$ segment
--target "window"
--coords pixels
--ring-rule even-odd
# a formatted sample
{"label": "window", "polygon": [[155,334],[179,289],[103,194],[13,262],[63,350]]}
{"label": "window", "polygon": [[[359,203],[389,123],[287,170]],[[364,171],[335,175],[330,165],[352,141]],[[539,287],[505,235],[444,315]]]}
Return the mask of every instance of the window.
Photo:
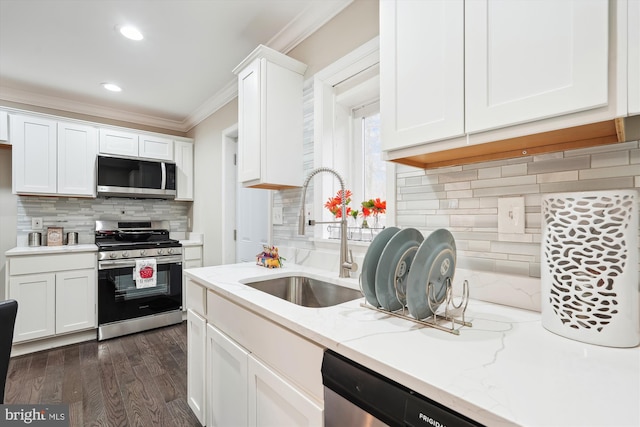
{"label": "window", "polygon": [[[376,38],[317,74],[314,81],[314,167],[324,166],[333,168],[343,176],[347,189],[352,191],[351,201],[348,207],[362,212],[361,201],[379,198],[387,201],[387,214],[383,216],[380,226],[393,224],[389,210],[394,205],[388,200],[388,195],[395,195],[393,164],[383,161],[380,140],[379,87],[379,66],[378,39]],[[331,174],[322,174],[322,178],[314,181],[314,207],[313,216],[323,221],[332,221],[335,217],[323,206],[327,199],[334,196],[339,189],[339,182]],[[321,238],[338,237],[337,229],[332,235],[331,227],[316,227],[315,236]],[[370,241],[374,235],[370,234],[362,239],[354,235],[354,240]],[[361,224],[362,218],[358,217],[357,222]],[[355,225],[352,218],[349,225]],[[371,216],[367,221],[372,224]]]}

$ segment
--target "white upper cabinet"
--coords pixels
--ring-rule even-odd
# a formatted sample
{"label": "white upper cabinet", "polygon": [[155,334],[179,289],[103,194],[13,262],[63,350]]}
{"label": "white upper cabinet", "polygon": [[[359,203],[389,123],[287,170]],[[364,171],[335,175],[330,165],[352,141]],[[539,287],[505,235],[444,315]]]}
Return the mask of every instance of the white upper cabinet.
{"label": "white upper cabinet", "polygon": [[99,132],[99,152],[102,154],[109,154],[136,157],[138,156],[138,141],[139,135],[135,133],[116,130],[111,129],[101,128]]}
{"label": "white upper cabinet", "polygon": [[95,197],[95,169],[97,146],[97,129],[90,126],[73,123],[57,122],[51,119],[21,115],[11,115],[11,139],[13,146],[12,162],[13,172],[13,190],[15,194],[36,195],[62,195]]}
{"label": "white upper cabinet", "polygon": [[234,71],[238,76],[238,179],[246,187],[277,189],[301,186],[303,181],[302,165],[303,123],[302,98],[303,74],[306,69],[305,65],[283,54],[261,45],[248,56]]}
{"label": "white upper cabinet", "polygon": [[57,130],[58,136],[57,171],[57,194],[75,196],[96,196],[96,162],[98,133],[96,128],[79,124],[59,122]]}
{"label": "white upper cabinet", "polygon": [[[380,4],[381,100],[382,149],[389,151],[413,148],[405,154],[419,154],[416,147],[431,151],[421,144],[454,139],[456,144],[439,144],[439,148],[457,148],[468,143],[462,136],[469,135],[476,141],[489,142],[473,135],[544,119],[570,115],[577,112],[606,110],[605,106],[617,103],[616,97],[611,97],[609,53],[609,2],[605,0],[540,0],[532,1],[476,0],[441,0],[419,1],[381,0]],[[613,107],[595,120],[591,117],[573,125],[614,118],[618,112]],[[514,132],[510,136],[523,135],[530,131],[523,126],[520,132]],[[546,130],[559,128],[550,125]]]}
{"label": "white upper cabinet", "polygon": [[628,32],[628,99],[628,110],[629,114],[640,114],[640,1],[633,0],[628,2],[628,22],[627,26]]}
{"label": "white upper cabinet", "polygon": [[149,135],[139,135],[138,157],[142,157],[163,160],[174,160],[173,144],[173,140],[168,138]]}
{"label": "white upper cabinet", "polygon": [[465,2],[465,48],[466,132],[471,133],[584,110],[606,105],[608,100],[608,2],[604,0],[547,0],[525,1],[474,0]]}
{"label": "white upper cabinet", "polygon": [[8,130],[9,126],[8,125],[8,113],[5,111],[0,111],[0,143],[5,143],[9,141]]}
{"label": "white upper cabinet", "polygon": [[56,194],[57,188],[57,122],[50,119],[20,115],[11,115],[10,129],[12,146],[13,194]]}
{"label": "white upper cabinet", "polygon": [[177,141],[173,141],[174,149],[174,158],[176,165],[176,176],[177,192],[175,200],[188,201],[193,201],[194,183],[194,146],[192,142],[175,140]]}
{"label": "white upper cabinet", "polygon": [[99,152],[102,154],[144,158],[173,161],[174,157],[174,141],[170,138],[157,135],[147,134],[140,134],[124,130],[120,130],[107,128],[101,128],[99,138]]}
{"label": "white upper cabinet", "polygon": [[424,142],[464,135],[464,29],[463,0],[413,2],[399,1],[380,1],[380,54],[382,59],[380,64],[381,94],[382,146],[384,150],[391,150]]}

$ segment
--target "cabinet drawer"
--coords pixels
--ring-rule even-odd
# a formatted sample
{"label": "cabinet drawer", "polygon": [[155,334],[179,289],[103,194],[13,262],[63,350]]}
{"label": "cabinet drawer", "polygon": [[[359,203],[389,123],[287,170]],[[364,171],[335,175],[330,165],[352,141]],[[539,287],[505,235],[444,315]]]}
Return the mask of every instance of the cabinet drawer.
{"label": "cabinet drawer", "polygon": [[193,246],[189,247],[183,247],[183,254],[184,260],[197,260],[201,259],[202,255],[201,256],[202,247],[200,246]]}
{"label": "cabinet drawer", "polygon": [[323,402],[323,389],[320,369],[323,355],[323,348],[308,340],[292,331],[278,325],[265,318],[243,308],[210,290],[207,293],[208,321],[267,364],[288,378],[302,390],[319,402]]}
{"label": "cabinet drawer", "polygon": [[186,277],[186,309],[190,309],[199,314],[206,317],[207,313],[206,288],[198,284],[192,280]]}
{"label": "cabinet drawer", "polygon": [[8,258],[9,266],[9,275],[14,275],[42,273],[83,269],[92,269],[96,268],[97,261],[95,252],[87,252],[87,253],[42,255],[32,256],[20,256]]}

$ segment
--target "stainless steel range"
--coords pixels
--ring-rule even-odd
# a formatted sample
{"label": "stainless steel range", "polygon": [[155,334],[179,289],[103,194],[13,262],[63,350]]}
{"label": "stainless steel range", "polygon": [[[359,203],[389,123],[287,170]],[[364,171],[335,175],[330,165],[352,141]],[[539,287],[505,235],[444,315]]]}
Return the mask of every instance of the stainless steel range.
{"label": "stainless steel range", "polygon": [[96,221],[95,242],[98,247],[98,341],[150,329],[182,322],[182,246],[180,242],[169,238],[169,221]]}

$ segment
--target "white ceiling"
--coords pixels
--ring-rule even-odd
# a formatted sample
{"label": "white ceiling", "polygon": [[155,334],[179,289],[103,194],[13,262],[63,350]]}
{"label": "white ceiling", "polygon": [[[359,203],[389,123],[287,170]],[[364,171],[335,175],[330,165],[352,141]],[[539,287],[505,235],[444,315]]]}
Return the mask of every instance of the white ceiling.
{"label": "white ceiling", "polygon": [[[286,53],[348,5],[353,0],[0,0],[0,99],[138,123],[182,131],[186,131],[235,97],[237,92],[236,77],[231,71],[258,45],[263,44]],[[132,23],[144,33],[144,40],[137,42],[126,39],[116,31],[116,26]],[[115,82],[124,89],[119,94],[102,89],[101,82]]]}

